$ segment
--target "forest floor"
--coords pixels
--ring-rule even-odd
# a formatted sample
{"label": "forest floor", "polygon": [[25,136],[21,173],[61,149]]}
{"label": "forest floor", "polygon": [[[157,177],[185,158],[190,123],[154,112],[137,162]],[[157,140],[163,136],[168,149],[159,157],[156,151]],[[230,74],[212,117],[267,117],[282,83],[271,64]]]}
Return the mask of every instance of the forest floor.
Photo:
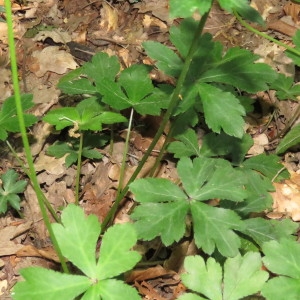
{"label": "forest floor", "polygon": [[[145,0],[135,3],[123,0],[116,1],[90,0],[23,0],[13,1],[14,22],[20,82],[22,93],[32,93],[35,105],[31,112],[41,119],[49,110],[65,105],[67,101],[56,86],[60,78],[65,74],[90,60],[96,52],[103,51],[111,55],[117,55],[123,68],[136,63],[153,64],[143,51],[142,42],[152,40],[171,46],[169,39],[170,26],[178,24],[180,20],[170,20],[168,10],[168,0]],[[20,278],[19,271],[23,267],[36,266],[57,269],[57,259],[41,216],[36,197],[32,188],[29,184],[23,196],[21,215],[10,209],[7,213],[0,216],[0,299],[10,299],[9,295],[12,288]],[[68,203],[73,203],[75,198],[74,185],[76,170],[74,165],[68,168],[64,164],[65,156],[59,159],[45,155],[47,147],[57,139],[62,139],[50,125],[39,122],[29,130],[32,141],[31,148],[39,181],[48,200],[57,211]],[[162,260],[165,264],[150,266],[143,270],[131,274],[127,281],[136,287],[144,299],[175,299],[184,288],[180,281],[180,274],[182,267],[183,253],[192,253],[192,246],[185,241],[173,248],[160,250],[160,243],[156,240],[141,245],[140,252],[156,255],[155,260]],[[109,210],[115,198],[119,173],[118,163],[121,162],[125,144],[120,131],[120,138],[115,144],[112,156],[104,155],[104,159],[100,161],[85,160],[82,167],[80,204],[87,214],[96,214],[101,222]],[[204,30],[210,33],[227,48],[238,46],[251,50],[260,55],[263,61],[285,74],[299,80],[299,71],[284,53],[284,49],[251,33],[241,26],[235,17],[221,10],[218,6],[215,4]],[[255,143],[247,155],[256,155],[274,150],[279,140],[272,141],[292,117],[298,104],[290,101],[275,102],[272,92],[257,95],[261,98],[259,111],[247,118],[248,130],[254,138]],[[263,15],[268,28],[259,28],[280,41],[292,45],[292,38],[300,24],[300,6],[290,1],[276,0],[252,0],[252,5]],[[273,193],[274,209],[267,217],[272,218],[288,217],[297,222],[300,218],[300,152],[294,151],[286,154],[282,161],[291,173],[291,179],[276,184],[276,192]],[[0,103],[13,94],[8,52],[7,29],[5,22],[0,22]],[[159,118],[149,118],[144,122],[148,122],[149,132],[140,132],[136,129],[130,145],[131,156],[141,157],[152,139],[153,133],[159,124]],[[0,175],[13,168],[22,175],[20,166],[3,143],[0,143]],[[125,222],[129,218],[128,212],[132,203],[129,198],[115,218],[115,223]],[[173,162],[168,161],[161,166],[161,174],[168,179],[176,176]],[[10,135],[9,140],[17,150],[20,159],[24,157],[19,135]],[[154,68],[150,75],[157,82],[164,82],[168,79]],[[152,165],[155,157],[149,158],[148,167]],[[269,108],[276,107],[276,113],[272,116],[273,110]],[[0,0],[0,6],[4,6],[3,0]]]}

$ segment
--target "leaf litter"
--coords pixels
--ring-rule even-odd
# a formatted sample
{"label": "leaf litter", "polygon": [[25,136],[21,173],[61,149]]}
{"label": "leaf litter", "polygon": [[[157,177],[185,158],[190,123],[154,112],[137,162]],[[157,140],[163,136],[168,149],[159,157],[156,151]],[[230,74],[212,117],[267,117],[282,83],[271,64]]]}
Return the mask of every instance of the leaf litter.
{"label": "leaf litter", "polygon": [[[56,86],[61,76],[90,59],[96,52],[103,51],[111,55],[118,55],[122,69],[138,62],[154,63],[142,54],[142,42],[151,40],[169,44],[168,30],[173,21],[169,19],[168,9],[168,1],[151,0],[133,4],[127,1],[122,1],[112,4],[101,1],[92,2],[79,0],[50,1],[46,3],[32,0],[20,5],[20,1],[13,3],[15,32],[18,41],[17,48],[22,92],[33,94],[34,107],[32,111],[37,117],[41,117],[52,108],[61,107],[60,93]],[[25,266],[44,266],[50,269],[55,269],[57,260],[41,217],[34,192],[29,184],[23,196],[22,208],[23,220],[11,212],[0,219],[1,253],[1,296],[9,298],[9,291],[19,277],[19,269]],[[181,242],[169,249],[154,241],[141,243],[139,251],[146,257],[168,262],[162,266],[158,265],[142,271],[133,270],[126,280],[135,286],[146,299],[175,299],[186,289],[179,279],[179,275],[183,267],[183,261],[178,266],[178,260],[184,255],[196,254],[191,243]],[[81,205],[87,214],[95,214],[101,222],[109,210],[115,198],[119,175],[119,167],[125,146],[122,140],[115,143],[114,152],[108,156],[108,149],[101,150],[105,156],[102,161],[90,161],[86,159],[83,163],[81,183],[82,190]],[[47,155],[46,150],[57,138],[54,131],[37,123],[32,130],[32,137],[37,137],[32,147],[35,155],[35,165],[39,173],[38,178],[48,199],[57,211],[69,203],[74,203],[74,185],[75,167],[65,168],[64,158],[54,158]],[[225,49],[238,46],[253,50],[262,57],[263,61],[281,70],[283,74],[297,77],[290,59],[284,54],[283,49],[259,38],[239,26],[231,15],[224,14],[215,4],[205,29],[224,45]],[[254,115],[252,121],[247,124],[255,140],[255,144],[247,155],[254,156],[273,149],[271,141],[278,133],[273,130],[281,130],[292,115],[294,104],[288,101],[275,103],[271,94],[257,95],[261,98],[262,113]],[[297,151],[289,154],[294,159],[285,158],[285,163],[291,174],[291,179],[275,183],[276,190],[273,194],[273,211],[266,214],[270,218],[291,218],[295,221],[300,221],[300,158]],[[265,1],[253,0],[252,5],[264,16],[271,34],[282,41],[289,42],[299,24],[299,5],[289,1],[283,1],[271,0]],[[151,129],[147,132],[133,131],[129,159],[132,166],[126,169],[124,183],[129,178],[153,137],[153,128],[159,123],[159,119],[148,121]],[[6,23],[0,23],[0,85],[1,91],[0,102],[13,94],[8,64]],[[174,182],[178,181],[178,175],[171,160],[166,160],[160,169],[159,177],[167,178]],[[128,220],[128,214],[134,202],[128,199],[116,217],[116,223],[123,223]],[[11,157],[2,155],[1,160],[1,174],[5,173],[9,167],[21,168]],[[154,152],[143,170],[142,177],[154,166]],[[168,82],[166,75],[152,72],[152,77],[159,82]],[[275,121],[269,122],[271,106],[276,106],[278,110]],[[14,145],[18,149],[19,145],[17,139]],[[171,251],[171,255],[166,254],[165,251]],[[20,158],[24,155],[19,151]]]}

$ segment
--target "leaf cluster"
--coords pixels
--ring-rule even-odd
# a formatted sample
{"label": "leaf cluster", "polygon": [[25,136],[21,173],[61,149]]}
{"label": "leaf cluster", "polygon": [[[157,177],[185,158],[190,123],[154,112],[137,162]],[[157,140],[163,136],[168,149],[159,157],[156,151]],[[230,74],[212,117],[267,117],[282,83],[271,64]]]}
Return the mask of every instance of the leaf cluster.
{"label": "leaf cluster", "polygon": [[102,239],[99,257],[97,260],[96,244],[100,234],[101,228],[96,216],[92,215],[85,217],[82,209],[74,205],[70,205],[64,209],[62,216],[62,224],[52,224],[55,235],[63,255],[79,269],[82,275],[74,275],[61,273],[38,267],[22,269],[20,273],[24,277],[25,281],[19,283],[15,286],[13,294],[13,299],[18,300],[28,299],[37,300],[43,299],[47,300],[54,299],[61,299],[72,300],[78,296],[85,300],[108,299],[119,299],[131,299],[136,300],[140,299],[137,291],[120,280],[115,278],[126,271],[132,269],[141,257],[137,252],[130,250],[137,240],[136,234],[131,224],[116,225],[110,228],[105,234]]}
{"label": "leaf cluster", "polygon": [[[235,47],[225,51],[220,43],[214,42],[212,36],[206,33],[195,39],[194,35],[199,25],[191,16],[196,11],[205,16],[212,6],[212,0],[170,0],[171,16],[187,18],[170,29],[170,39],[176,51],[154,41],[145,42],[143,46],[148,56],[154,60],[157,68],[178,83],[185,74],[179,94],[176,87],[169,85],[154,85],[149,76],[151,67],[144,65],[134,65],[122,70],[116,57],[110,57],[105,53],[97,53],[90,62],[71,72],[61,79],[58,86],[64,92],[71,95],[85,95],[77,107],[63,107],[50,112],[42,119],[61,130],[69,126],[71,136],[75,137],[85,131],[94,131],[98,133],[103,130],[103,124],[122,123],[128,121],[122,114],[123,110],[131,108],[141,115],[160,115],[164,109],[171,110],[172,123],[169,136],[175,139],[167,148],[178,161],[176,169],[179,176],[179,182],[175,183],[163,178],[144,178],[133,181],[129,187],[138,205],[131,215],[134,224],[116,225],[108,229],[101,239],[100,253],[95,249],[102,229],[95,216],[85,217],[81,209],[71,204],[62,212],[62,223],[51,225],[62,253],[78,270],[79,275],[64,274],[40,268],[30,268],[20,271],[25,280],[17,284],[14,290],[14,299],[46,299],[60,298],[63,290],[64,299],[140,299],[136,290],[124,284],[120,278],[121,274],[133,268],[140,259],[140,255],[131,249],[138,239],[149,240],[160,237],[164,245],[168,246],[179,241],[189,232],[197,247],[210,257],[205,261],[201,256],[187,257],[182,281],[190,291],[179,297],[180,300],[219,299],[240,299],[260,291],[268,299],[282,299],[287,292],[295,300],[299,292],[299,269],[297,257],[300,250],[293,236],[298,226],[290,220],[270,221],[252,215],[271,208],[272,199],[269,193],[275,190],[271,182],[289,177],[277,155],[260,155],[246,159],[246,154],[254,142],[244,129],[246,113],[251,112],[253,101],[247,95],[272,88],[276,89],[278,98],[296,100],[300,90],[292,79],[278,74],[268,65],[257,62],[258,56],[247,50]],[[48,148],[48,153],[60,158],[69,152],[66,162],[69,166],[76,161],[79,153],[88,158],[102,158],[94,148],[101,146],[88,143],[81,147],[75,139],[70,143],[58,143]],[[263,24],[262,17],[244,0],[219,0],[220,7],[232,13],[236,13],[251,21]],[[9,123],[16,116],[10,99],[0,113],[0,123],[4,131],[0,135],[0,139],[7,136],[6,132],[17,130]],[[282,141],[277,150],[278,155],[299,142],[299,126],[296,126]],[[201,122],[208,131],[200,143],[196,128]],[[17,193],[20,189],[9,191],[8,179],[3,178],[3,195]],[[280,275],[267,281],[270,274],[262,269],[262,262],[270,272]],[[293,38],[297,48],[300,44],[300,33]],[[172,107],[174,95],[180,99],[179,104]],[[286,256],[287,264],[277,264]],[[217,260],[221,255],[225,261],[223,265]],[[16,201],[11,202],[8,197],[6,202],[16,206]],[[193,54],[190,48],[191,44],[195,45]],[[32,124],[33,119],[29,119],[27,125]],[[185,69],[187,60],[191,64]],[[286,287],[278,292],[280,286]]]}

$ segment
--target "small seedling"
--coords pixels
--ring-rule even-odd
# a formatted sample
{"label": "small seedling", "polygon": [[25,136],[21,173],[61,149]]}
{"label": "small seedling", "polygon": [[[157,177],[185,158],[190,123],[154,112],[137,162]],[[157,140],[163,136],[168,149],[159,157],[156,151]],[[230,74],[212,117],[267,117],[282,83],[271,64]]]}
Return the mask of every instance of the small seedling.
{"label": "small seedling", "polygon": [[2,187],[0,187],[0,213],[6,213],[8,204],[12,207],[18,211],[20,210],[20,202],[21,200],[18,194],[23,193],[27,184],[27,181],[23,180],[17,180],[18,178],[18,174],[13,170],[8,170],[6,173],[1,176],[2,183]]}

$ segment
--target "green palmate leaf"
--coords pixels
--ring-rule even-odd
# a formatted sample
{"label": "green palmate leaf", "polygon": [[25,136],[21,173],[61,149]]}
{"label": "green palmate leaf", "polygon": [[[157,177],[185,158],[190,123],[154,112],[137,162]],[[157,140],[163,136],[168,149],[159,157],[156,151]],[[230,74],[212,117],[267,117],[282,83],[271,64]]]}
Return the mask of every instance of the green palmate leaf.
{"label": "green palmate leaf", "polygon": [[90,80],[85,78],[81,78],[81,79],[70,81],[64,81],[58,84],[58,88],[62,90],[65,93],[70,95],[87,94],[95,94],[97,91],[96,87],[93,84]]}
{"label": "green palmate leaf", "polygon": [[209,11],[210,8],[212,4],[212,0],[204,0],[200,1],[196,0],[188,0],[184,1],[178,0],[171,0],[170,3],[170,13],[171,17],[175,18],[176,17],[181,17],[183,18],[192,16],[195,11],[198,11],[201,15]]}
{"label": "green palmate leaf", "polygon": [[[15,103],[15,99],[13,95],[4,101],[1,107],[0,114],[0,140],[5,140],[9,134],[6,132],[17,132],[20,130],[19,126],[19,122],[17,117],[17,113]],[[25,111],[32,107],[34,105],[33,101],[33,95],[29,94],[25,94],[21,96],[22,108]],[[31,126],[36,122],[37,118],[32,115],[23,113],[25,124],[25,126]]]}
{"label": "green palmate leaf", "polygon": [[52,224],[53,230],[63,255],[67,258],[82,271],[86,275],[92,278],[97,278],[97,273],[95,253],[96,245],[101,229],[101,227],[96,216],[92,215],[85,217],[83,210],[72,204],[65,208],[61,216],[62,224]]}
{"label": "green palmate leaf", "polygon": [[53,125],[55,125],[56,130],[60,130],[66,127],[71,126],[76,122],[80,121],[80,115],[76,108],[74,107],[64,107],[66,108],[61,108],[49,111],[43,119],[43,121],[47,122]]}
{"label": "green palmate leaf", "polygon": [[125,122],[126,118],[119,114],[108,111],[105,111],[104,105],[100,103],[98,97],[90,97],[90,98],[83,100],[75,107],[68,107],[56,109],[49,112],[47,114],[43,119],[45,121],[53,125],[55,125],[57,130],[60,130],[64,128],[69,126],[73,126],[77,130],[94,130],[94,131],[102,129],[102,124],[111,124],[121,122]]}
{"label": "green palmate leaf", "polygon": [[179,58],[177,54],[166,46],[160,43],[152,41],[148,41],[143,43],[143,47],[144,47],[147,54],[150,57],[156,61],[155,65],[161,70],[166,73],[166,74],[174,77],[178,77],[182,68],[183,64],[183,61]]}
{"label": "green palmate leaf", "polygon": [[242,139],[240,139],[233,137],[221,132],[220,134],[210,133],[205,135],[203,139],[202,144],[200,151],[200,154],[207,157],[215,156],[219,157],[220,156],[227,156],[229,155],[232,159],[232,163],[237,165],[241,163],[244,159],[246,154],[250,148],[253,144],[253,140],[250,135],[246,134],[243,135]]}
{"label": "green palmate leaf", "polygon": [[247,194],[244,188],[244,180],[239,172],[232,168],[229,162],[219,159],[201,158],[197,158],[193,161],[188,158],[182,158],[178,165],[178,172],[182,182],[185,192],[173,183],[165,179],[156,179],[150,178],[137,180],[130,185],[131,190],[135,195],[137,201],[141,203],[135,210],[131,217],[137,222],[135,224],[140,238],[148,240],[152,239],[156,236],[161,236],[163,242],[167,245],[179,240],[183,236],[185,227],[185,219],[188,212],[192,209],[192,217],[194,225],[194,233],[197,246],[202,247],[205,252],[211,254],[214,250],[216,246],[223,256],[232,256],[236,255],[240,242],[238,236],[232,231],[235,229],[243,228],[243,224],[235,213],[229,210],[212,207],[198,201],[208,200],[212,198],[226,198],[237,201],[241,201],[245,198]]}
{"label": "green palmate leaf", "polygon": [[289,300],[297,300],[299,299],[300,291],[300,280],[298,279],[289,278],[285,277],[276,277],[278,278],[274,278],[266,283],[261,292],[262,295],[267,299],[276,300],[280,300],[284,299]]}
{"label": "green palmate leaf", "polygon": [[[300,66],[300,58],[298,54],[293,53],[288,50],[285,51],[286,55],[291,58],[297,66]],[[295,35],[294,35],[292,39],[295,46],[295,48],[299,53],[300,49],[300,30],[297,30]]]}
{"label": "green palmate leaf", "polygon": [[[187,55],[191,44],[192,44],[194,33],[197,29],[198,24],[197,23],[193,18],[186,18],[181,21],[179,26],[171,26],[170,29],[170,40],[176,48],[180,53],[183,58],[186,58]],[[200,48],[207,45],[207,43],[203,45],[200,43],[204,40],[203,36],[199,38],[199,48]],[[174,70],[178,70],[176,66]],[[207,39],[207,35],[205,35],[206,37]],[[156,54],[154,53],[154,55],[158,55]],[[183,3],[182,0],[181,3]]]}
{"label": "green palmate leaf", "polygon": [[299,145],[300,141],[300,124],[298,124],[290,130],[287,134],[280,142],[276,150],[276,153],[280,154],[285,152],[288,149],[294,146]]}
{"label": "green palmate leaf", "polygon": [[186,198],[185,193],[176,185],[170,181],[166,179],[162,178],[148,178],[146,179],[141,179],[137,180],[130,185],[131,191],[135,194],[136,200],[142,203],[150,203],[171,202],[178,202]]}
{"label": "green palmate leaf", "polygon": [[21,269],[20,274],[24,277],[25,281],[23,282],[18,282],[14,288],[12,295],[14,300],[24,300],[26,299],[35,300],[46,299],[44,300],[62,299],[62,294],[64,300],[72,300],[76,297],[83,293],[92,283],[90,279],[84,276],[78,276],[59,273],[51,270],[38,267],[29,267],[31,268]]}
{"label": "green palmate leaf", "polygon": [[[53,145],[49,146],[47,150],[47,155],[53,156],[57,158],[59,158],[65,155],[65,154],[69,154],[66,156],[65,163],[67,168],[77,161],[78,157],[78,149],[75,149],[70,145],[66,143],[62,142],[58,142]],[[100,152],[95,149],[91,149],[90,147],[84,147],[82,152],[82,156],[91,159],[99,159],[103,157],[103,156]]]}
{"label": "green palmate leaf", "polygon": [[188,202],[182,202],[176,203],[146,203],[141,205],[136,208],[131,216],[133,220],[136,220],[135,225],[139,238],[146,240],[151,240],[160,235],[162,241],[166,246],[171,245],[175,241],[179,241],[183,236],[185,232],[185,221],[189,208]]}
{"label": "green palmate leaf", "polygon": [[149,178],[137,180],[130,185],[131,191],[135,194],[136,200],[142,203],[141,205],[136,208],[131,216],[136,221],[135,225],[139,236],[140,237],[146,240],[150,240],[157,236],[161,236],[163,242],[168,245],[175,241],[177,241],[183,236],[185,229],[185,220],[188,209],[188,204],[185,200],[186,196],[182,190],[173,183],[165,179],[158,179]]}
{"label": "green palmate leaf", "polygon": [[134,65],[122,71],[118,82],[122,86],[126,93],[126,95],[130,102],[134,104],[140,101],[150,94],[153,90],[153,86],[151,80],[149,76],[150,67],[145,65]]}
{"label": "green palmate leaf", "polygon": [[69,82],[75,79],[78,79],[81,75],[85,75],[83,69],[83,67],[79,67],[79,68],[69,71],[69,72],[60,78],[58,85],[58,87],[64,83]]}
{"label": "green palmate leaf", "polygon": [[243,107],[238,100],[232,93],[224,92],[220,89],[211,85],[205,84],[201,84],[198,86],[198,90],[202,103],[205,116],[205,120],[207,124],[214,132],[219,133],[223,130],[226,134],[236,137],[241,138],[244,134],[243,125],[244,127],[244,121],[242,117],[245,115],[245,111]]}
{"label": "green palmate leaf", "polygon": [[18,174],[13,170],[8,170],[7,172],[0,177],[2,181],[2,186],[0,189],[0,213],[5,213],[7,210],[7,208],[8,202],[14,209],[19,210],[20,208],[20,204],[21,198],[16,194],[23,193],[27,184],[28,183],[24,180],[17,180],[18,178]]}
{"label": "green palmate leaf", "polygon": [[203,249],[204,252],[208,254],[212,254],[216,247],[223,256],[232,257],[238,254],[238,249],[241,245],[239,237],[235,234],[234,230],[241,230],[244,228],[244,224],[236,213],[230,210],[210,206],[203,203],[193,202],[191,206],[192,217],[194,226],[194,232],[195,242],[198,247]]}
{"label": "green palmate leaf", "polygon": [[198,138],[194,130],[193,130],[189,128],[182,134],[178,135],[174,137],[175,139],[180,140],[171,143],[168,148],[168,152],[174,153],[174,157],[177,158],[184,157],[184,156],[188,157],[193,156],[200,156],[200,147],[198,142]]}
{"label": "green palmate leaf", "polygon": [[85,217],[82,209],[77,206],[71,204],[62,211],[62,224],[52,224],[54,233],[63,255],[67,258],[83,272],[86,276],[68,275],[40,268],[30,268],[20,271],[26,281],[17,283],[14,289],[14,299],[26,300],[29,299],[44,299],[48,300],[61,299],[74,299],[81,294],[84,294],[81,299],[89,300],[106,299],[140,299],[136,290],[124,284],[123,282],[108,278],[115,276],[132,268],[140,258],[140,255],[134,251],[130,251],[137,240],[133,225],[128,223],[111,227],[103,236],[101,246],[99,259],[96,263],[96,246],[100,233],[100,225],[96,216],[92,215]]}
{"label": "green palmate leaf", "polygon": [[194,291],[202,294],[211,299],[217,300],[222,298],[222,290],[221,286],[222,282],[222,269],[219,263],[216,262],[213,258],[209,258],[206,263],[201,256],[189,256],[185,258],[184,267],[187,273],[182,274],[181,277],[183,282],[187,288]]}
{"label": "green palmate leaf", "polygon": [[102,240],[100,252],[100,257],[97,264],[97,279],[100,280],[116,276],[120,274],[133,268],[137,262],[141,259],[141,255],[136,252],[131,250],[137,241],[137,235],[133,225],[129,223],[123,224],[118,224],[108,229]]}
{"label": "green palmate leaf", "polygon": [[218,61],[211,65],[209,69],[202,74],[200,80],[203,82],[216,82],[228,84],[245,91],[253,93],[259,91],[268,89],[268,84],[274,81],[277,77],[276,72],[269,66],[265,64],[255,62],[259,57],[247,50],[238,48],[230,48],[220,62]]}
{"label": "green palmate leaf", "polygon": [[279,241],[271,241],[263,245],[263,251],[265,255],[263,259],[264,265],[272,272],[283,276],[271,279],[262,290],[262,294],[269,299],[298,299],[300,292],[300,262],[299,258],[300,252],[300,245],[298,242],[290,240],[284,238]]}
{"label": "green palmate leaf", "polygon": [[236,257],[227,259],[224,266],[224,286],[223,299],[230,300],[236,300],[241,299],[246,296],[254,294],[260,291],[263,286],[267,280],[269,276],[267,272],[261,270],[262,266],[261,258],[259,253],[247,252],[244,257],[237,255]]}
{"label": "green palmate leaf", "polygon": [[95,149],[91,149],[88,147],[84,147],[82,152],[82,156],[90,159],[101,159],[103,156],[99,151]]}
{"label": "green palmate leaf", "polygon": [[219,3],[222,8],[230,12],[235,11],[237,11],[241,16],[250,21],[258,23],[261,25],[265,24],[263,19],[259,13],[254,9],[250,6],[247,0],[218,0]]}
{"label": "green palmate leaf", "polygon": [[96,85],[104,78],[106,78],[110,80],[114,80],[114,79],[119,72],[120,70],[120,65],[117,56],[110,56],[106,53],[104,52],[100,52],[95,54],[92,58],[91,62],[87,62],[83,67],[84,72],[87,76],[95,81]]}
{"label": "green palmate leaf", "polygon": [[[137,290],[125,284],[121,281],[112,279],[110,280],[104,280],[99,283],[99,291],[101,295],[101,299],[106,300],[123,300],[127,299],[134,300],[141,300],[141,298],[138,293]],[[85,300],[90,300],[90,298],[86,298]]]}
{"label": "green palmate leaf", "polygon": [[265,26],[265,23],[262,17],[257,10],[248,5],[249,6],[242,6],[244,5],[240,3],[241,5],[237,7],[235,7],[236,12],[241,16],[246,19],[252,22],[255,22],[263,26]]}
{"label": "green palmate leaf", "polygon": [[289,174],[288,172],[280,162],[280,158],[276,155],[271,155],[262,154],[255,156],[248,159],[242,164],[242,166],[248,169],[252,169],[257,171],[261,173],[268,178],[273,181],[275,178],[277,182],[278,181],[289,178]]}
{"label": "green palmate leaf", "polygon": [[286,77],[286,76],[282,74],[278,74],[278,78],[271,84],[270,88],[276,90],[276,95],[278,99],[283,100],[288,99],[293,100],[297,100],[297,96],[299,96],[300,94],[300,85],[296,84],[294,86],[294,79],[291,77]]}
{"label": "green palmate leaf", "polygon": [[264,242],[268,242],[274,240],[279,240],[285,237],[294,240],[293,234],[295,233],[298,227],[297,224],[288,219],[280,221],[274,220],[267,220],[260,218],[252,218],[244,221],[245,228],[241,231],[252,238],[257,244],[261,246]]}
{"label": "green palmate leaf", "polygon": [[273,200],[269,192],[273,191],[275,190],[271,180],[263,176],[255,171],[247,169],[242,169],[241,176],[245,178],[247,182],[245,186],[248,193],[247,197],[244,202],[238,203],[234,203],[227,201],[225,205],[223,201],[220,206],[232,209],[238,212],[244,216],[246,216],[254,212],[261,212],[271,207],[273,202]]}
{"label": "green palmate leaf", "polygon": [[77,153],[70,144],[63,142],[57,142],[47,148],[47,155],[53,156],[57,158],[60,158],[64,156],[65,154],[70,153]]}
{"label": "green palmate leaf", "polygon": [[[69,167],[78,160],[79,143],[79,139],[71,139],[69,143],[65,142],[56,142],[48,147],[46,151],[47,155],[53,156],[57,158],[60,158],[67,154],[65,161],[66,167]],[[102,137],[102,138],[98,136],[96,137],[92,135],[88,135],[84,137],[84,142],[82,152],[82,156],[91,159],[99,159],[104,156],[97,150],[92,148],[93,146],[100,147],[104,145],[107,141],[106,136]]]}
{"label": "green palmate leaf", "polygon": [[120,75],[118,82],[105,78],[98,83],[97,87],[100,93],[104,96],[103,101],[119,111],[126,108],[133,107],[139,114],[147,114],[158,115],[161,108],[167,108],[169,101],[169,95],[171,92],[171,88],[166,88],[166,84],[160,89],[155,89],[149,76],[149,67],[145,65],[134,65],[129,68],[124,70]]}
{"label": "green palmate leaf", "polygon": [[[187,273],[181,275],[182,280],[186,287],[191,290],[206,296],[208,299],[219,300],[225,299],[228,300],[239,300],[246,296],[251,295],[259,291],[268,278],[268,273],[261,270],[262,265],[259,253],[248,252],[243,258],[240,254],[233,258],[228,258],[225,263],[223,272],[221,266],[213,258],[209,258],[206,263],[201,256],[190,256],[185,259],[184,266]],[[186,297],[182,296],[179,300],[192,299],[204,299],[200,298]],[[222,282],[223,273],[224,275],[224,281]]]}
{"label": "green palmate leaf", "polygon": [[190,198],[198,200],[206,200],[215,198],[226,199],[234,201],[242,201],[246,198],[247,194],[244,188],[245,181],[240,172],[233,168],[229,162],[221,159],[197,158],[192,162],[189,158],[182,158],[178,164],[178,172],[184,187]]}
{"label": "green palmate leaf", "polygon": [[263,251],[265,255],[263,261],[266,267],[272,272],[277,274],[282,275],[288,276],[296,279],[300,279],[300,258],[299,260],[300,252],[300,244],[296,241],[284,238],[279,241],[271,241],[263,245]]}

